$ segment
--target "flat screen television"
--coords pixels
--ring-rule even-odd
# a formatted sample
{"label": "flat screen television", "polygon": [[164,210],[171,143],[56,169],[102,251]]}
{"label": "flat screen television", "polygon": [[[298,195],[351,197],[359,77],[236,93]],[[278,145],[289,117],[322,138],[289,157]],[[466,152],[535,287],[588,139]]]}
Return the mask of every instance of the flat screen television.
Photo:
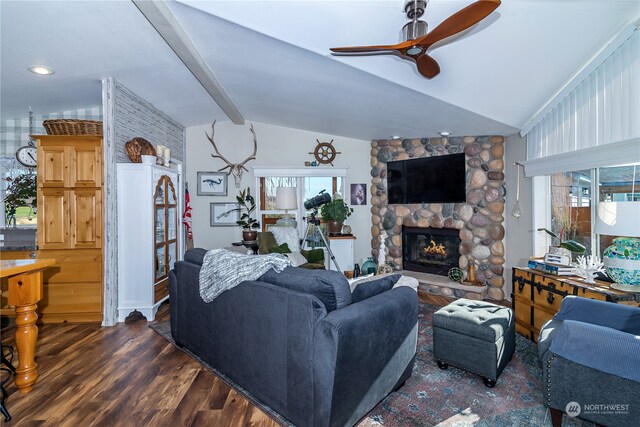
{"label": "flat screen television", "polygon": [[466,201],[466,176],[465,153],[455,154],[387,162],[388,204],[443,203],[457,203]]}

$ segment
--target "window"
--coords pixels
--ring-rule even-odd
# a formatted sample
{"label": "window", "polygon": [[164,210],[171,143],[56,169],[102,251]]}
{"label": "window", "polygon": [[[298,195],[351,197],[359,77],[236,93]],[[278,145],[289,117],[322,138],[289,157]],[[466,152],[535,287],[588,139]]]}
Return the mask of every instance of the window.
{"label": "window", "polygon": [[[257,203],[257,214],[261,223],[262,230],[266,231],[287,214],[294,217],[297,222],[298,234],[302,235],[306,230],[309,236],[308,247],[320,247],[325,245],[312,224],[307,231],[306,218],[309,212],[304,208],[304,201],[316,196],[323,190],[333,196],[337,194],[342,196],[344,192],[346,169],[336,168],[305,168],[301,169],[255,169],[256,183],[259,196]],[[285,212],[276,209],[275,204],[276,191],[278,187],[296,187],[298,209]],[[319,226],[323,228],[324,224]]]}
{"label": "window", "polygon": [[586,254],[597,254],[601,256],[604,250],[612,244],[612,240],[617,236],[596,235],[594,230],[597,204],[601,201],[625,202],[640,201],[640,164],[573,171],[553,174],[550,178],[551,197],[550,202],[550,229],[558,235],[564,230],[563,240],[574,240],[586,246]]}
{"label": "window", "polygon": [[[640,165],[630,165],[624,166],[600,168],[598,176],[598,195],[600,201],[625,202],[640,201]],[[599,250],[598,253],[601,258],[605,249],[613,244],[613,239],[619,236],[598,235]]]}
{"label": "window", "polygon": [[587,253],[591,253],[591,192],[592,174],[591,169],[564,173],[556,173],[551,176],[551,230],[558,235],[562,236],[562,240],[573,240],[585,246]]}
{"label": "window", "polygon": [[[27,194],[35,198],[35,169],[27,168],[19,164],[14,157],[0,157],[1,175],[1,181],[0,196],[2,201],[11,196],[10,186],[18,186],[17,190],[23,195]],[[35,199],[30,204],[28,199],[26,203],[17,205],[9,201],[1,203],[1,207],[4,220],[1,225],[9,227],[36,227],[37,223],[37,212],[35,207]],[[34,184],[32,189],[30,184]]]}

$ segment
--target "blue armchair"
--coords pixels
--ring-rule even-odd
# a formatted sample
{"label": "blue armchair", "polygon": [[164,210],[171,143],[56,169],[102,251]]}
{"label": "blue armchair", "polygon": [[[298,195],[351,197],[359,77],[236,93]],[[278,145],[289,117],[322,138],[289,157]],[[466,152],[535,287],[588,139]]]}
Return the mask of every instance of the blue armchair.
{"label": "blue armchair", "polygon": [[543,392],[544,404],[550,408],[553,426],[561,427],[563,411],[572,417],[578,417],[608,426],[635,426],[640,418],[640,308],[572,296],[568,296],[563,301],[558,313],[541,328],[538,343],[539,357],[543,365]]}

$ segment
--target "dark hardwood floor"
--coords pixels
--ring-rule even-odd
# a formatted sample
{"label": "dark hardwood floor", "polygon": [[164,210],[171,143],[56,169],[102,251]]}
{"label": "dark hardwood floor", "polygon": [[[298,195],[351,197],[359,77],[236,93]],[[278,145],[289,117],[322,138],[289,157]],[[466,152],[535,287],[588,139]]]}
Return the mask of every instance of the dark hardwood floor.
{"label": "dark hardwood floor", "polygon": [[[176,348],[148,327],[148,323],[143,319],[128,323],[121,323],[114,327],[102,328],[97,324],[48,324],[40,326],[36,355],[40,377],[30,393],[23,395],[18,392],[13,383],[7,384],[8,398],[5,403],[13,419],[7,424],[1,416],[0,424],[10,426],[31,426],[40,425],[63,426],[241,426],[278,426],[278,424],[186,354]],[[14,328],[2,329],[2,344],[13,344]],[[159,311],[158,320],[168,319],[168,304],[164,304]]]}
{"label": "dark hardwood floor", "polygon": [[[25,395],[19,393],[12,382],[6,386],[10,396],[5,402],[14,420],[6,424],[0,416],[0,424],[10,426],[33,426],[40,425],[63,426],[211,426],[219,427],[254,426],[278,426],[279,424],[234,391],[185,353],[175,347],[148,327],[147,320],[143,319],[103,328],[98,324],[40,324],[36,356],[40,376],[32,391]],[[447,305],[452,299],[420,292],[420,301],[436,305]],[[2,329],[2,344],[14,344],[14,328]],[[158,312],[157,321],[168,319],[168,304],[163,304]]]}

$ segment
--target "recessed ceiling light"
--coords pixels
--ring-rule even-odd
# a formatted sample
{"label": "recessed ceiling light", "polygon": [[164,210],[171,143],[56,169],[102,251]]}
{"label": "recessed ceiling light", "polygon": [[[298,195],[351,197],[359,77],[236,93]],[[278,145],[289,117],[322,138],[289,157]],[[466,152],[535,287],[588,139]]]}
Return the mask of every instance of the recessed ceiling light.
{"label": "recessed ceiling light", "polygon": [[451,135],[451,132],[447,131],[443,131],[439,132],[440,135],[444,137],[447,137]]}
{"label": "recessed ceiling light", "polygon": [[28,66],[28,70],[35,74],[42,75],[51,75],[55,73],[55,69],[42,65],[34,65],[29,67]]}
{"label": "recessed ceiling light", "polygon": [[391,138],[394,140],[398,140],[402,137],[395,135],[393,135]]}

